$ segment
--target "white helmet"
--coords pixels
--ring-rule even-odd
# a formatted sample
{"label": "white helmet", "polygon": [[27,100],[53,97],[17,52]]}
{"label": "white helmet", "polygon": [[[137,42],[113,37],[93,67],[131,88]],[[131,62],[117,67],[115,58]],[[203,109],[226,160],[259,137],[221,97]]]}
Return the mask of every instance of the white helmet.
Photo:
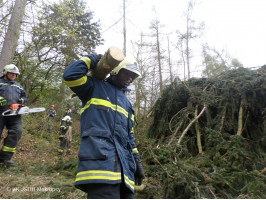
{"label": "white helmet", "polygon": [[112,73],[113,75],[117,75],[121,69],[125,69],[132,72],[136,74],[136,77],[134,79],[142,75],[140,74],[138,64],[137,65],[136,61],[131,60],[127,58],[125,58],[118,66],[113,69]]}
{"label": "white helmet", "polygon": [[4,68],[3,73],[5,76],[7,73],[8,72],[18,74],[20,74],[19,69],[13,64],[8,64],[10,65],[6,65]]}

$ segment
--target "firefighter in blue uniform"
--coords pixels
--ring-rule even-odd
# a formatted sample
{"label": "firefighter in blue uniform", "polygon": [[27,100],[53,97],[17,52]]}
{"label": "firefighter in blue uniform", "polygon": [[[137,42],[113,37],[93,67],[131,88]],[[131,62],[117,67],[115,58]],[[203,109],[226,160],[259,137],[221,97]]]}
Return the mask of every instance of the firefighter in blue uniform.
{"label": "firefighter in blue uniform", "polygon": [[64,150],[66,147],[66,153],[69,154],[70,154],[70,145],[72,137],[72,129],[71,124],[72,126],[72,120],[71,109],[68,109],[66,113],[62,119],[60,125],[59,135],[60,145],[58,151],[58,155],[63,155]]}
{"label": "firefighter in blue uniform", "polygon": [[101,56],[96,54],[90,54],[74,62],[66,68],[63,77],[65,82],[73,92],[75,92],[82,102],[81,115],[81,142],[79,152],[78,166],[76,178],[74,186],[87,193],[87,197],[93,199],[134,198],[134,187],[136,183],[140,185],[145,176],[139,153],[136,147],[133,136],[134,130],[134,112],[131,104],[125,94],[129,89],[127,88],[132,81],[140,75],[137,63],[126,59],[117,66],[106,80],[100,80],[91,76],[87,76],[88,71],[95,68]]}
{"label": "firefighter in blue uniform", "polygon": [[5,66],[3,71],[3,75],[0,79],[0,139],[5,126],[8,131],[7,136],[4,140],[0,153],[0,164],[4,164],[8,166],[13,166],[14,164],[11,159],[15,151],[18,142],[21,136],[22,132],[22,121],[20,115],[10,116],[2,116],[2,112],[8,109],[11,104],[25,104],[26,100],[26,94],[23,88],[19,83],[15,82],[16,77],[20,74],[19,70],[14,64],[10,64]]}

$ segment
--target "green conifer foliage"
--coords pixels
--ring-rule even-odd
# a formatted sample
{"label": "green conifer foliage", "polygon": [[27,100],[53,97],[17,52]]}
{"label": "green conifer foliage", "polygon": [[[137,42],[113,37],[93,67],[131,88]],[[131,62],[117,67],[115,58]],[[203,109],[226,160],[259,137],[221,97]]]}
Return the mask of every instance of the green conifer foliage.
{"label": "green conifer foliage", "polygon": [[[148,178],[145,192],[137,193],[137,197],[144,198],[170,198],[174,199],[191,198],[266,198],[265,190],[266,186],[265,181],[266,136],[265,132],[266,122],[265,113],[266,95],[265,91],[266,81],[266,65],[256,70],[241,68],[228,71],[214,78],[191,79],[186,82],[176,80],[164,90],[160,99],[156,102],[153,112],[153,121],[147,131],[147,141],[142,141],[139,145]],[[200,140],[203,152],[199,154],[196,127],[196,122],[200,132]],[[181,134],[185,136],[180,142]],[[194,115],[196,107],[198,114]],[[195,121],[195,115],[200,117]],[[202,110],[203,114],[199,115]]]}

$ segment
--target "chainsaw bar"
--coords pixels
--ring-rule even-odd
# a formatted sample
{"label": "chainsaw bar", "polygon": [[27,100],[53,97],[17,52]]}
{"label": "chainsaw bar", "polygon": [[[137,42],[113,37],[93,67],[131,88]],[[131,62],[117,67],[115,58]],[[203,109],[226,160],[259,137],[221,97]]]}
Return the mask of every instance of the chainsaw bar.
{"label": "chainsaw bar", "polygon": [[34,108],[30,108],[26,106],[22,107],[18,108],[20,109],[9,109],[3,112],[2,115],[3,116],[8,116],[23,115],[32,113],[41,112],[45,111],[45,108],[44,107]]}

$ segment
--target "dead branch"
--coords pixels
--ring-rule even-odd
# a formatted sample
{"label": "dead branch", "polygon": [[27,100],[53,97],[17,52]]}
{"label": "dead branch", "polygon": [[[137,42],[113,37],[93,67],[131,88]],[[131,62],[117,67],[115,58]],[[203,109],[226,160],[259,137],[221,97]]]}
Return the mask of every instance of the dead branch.
{"label": "dead branch", "polygon": [[152,116],[153,110],[153,108],[148,114],[146,117],[146,118],[150,118],[151,114]]}
{"label": "dead branch", "polygon": [[222,133],[224,123],[226,115],[226,105],[225,108],[224,108],[221,120],[220,133]]}
{"label": "dead branch", "polygon": [[174,179],[174,177],[170,175],[166,168],[160,163],[158,159],[154,157],[154,159],[156,162],[157,163],[161,166],[162,169],[166,172],[169,177]]}
{"label": "dead branch", "polygon": [[262,169],[264,170],[260,170],[262,171],[258,174],[261,175],[265,172],[266,172],[266,168]]}
{"label": "dead branch", "polygon": [[[27,182],[28,187],[30,187],[30,184],[28,176],[28,172],[27,167],[23,159],[23,163],[25,171],[25,175]],[[32,192],[33,191],[29,190],[30,195],[30,199],[32,199]]]}
{"label": "dead branch", "polygon": [[177,144],[180,145],[181,142],[185,135],[189,129],[193,124],[196,120],[198,120],[199,117],[203,114],[207,107],[207,106],[205,103],[203,108],[197,117],[196,117],[191,121],[187,127],[183,132],[181,135],[181,137],[179,139]]}
{"label": "dead branch", "polygon": [[179,113],[185,109],[186,108],[183,108],[177,112],[171,119],[169,123],[169,129],[172,133],[173,132],[171,126],[173,120]]}
{"label": "dead branch", "polygon": [[176,128],[174,133],[167,146],[171,146],[170,145],[176,136],[176,135],[184,123],[185,119],[183,119],[179,124],[177,128]]}
{"label": "dead branch", "polygon": [[6,190],[4,189],[8,188],[8,186],[10,182],[8,182],[5,186],[0,189],[2,189],[2,193],[0,193],[0,197],[3,195]]}
{"label": "dead branch", "polygon": [[208,188],[210,192],[213,196],[216,200],[217,198],[217,197],[213,191],[212,191],[210,187],[208,187]]}

